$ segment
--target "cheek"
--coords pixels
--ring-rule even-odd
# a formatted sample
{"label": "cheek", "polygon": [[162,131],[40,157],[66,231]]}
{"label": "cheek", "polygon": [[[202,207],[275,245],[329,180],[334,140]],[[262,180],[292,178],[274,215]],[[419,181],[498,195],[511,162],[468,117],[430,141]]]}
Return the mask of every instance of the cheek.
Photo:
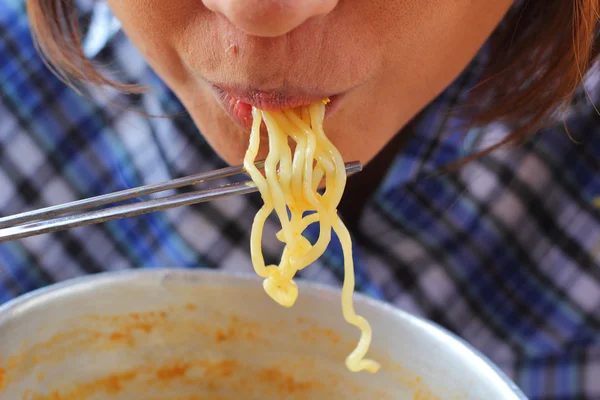
{"label": "cheek", "polygon": [[377,79],[354,96],[351,103],[346,104],[347,108],[334,117],[329,130],[333,136],[334,143],[339,146],[345,156],[365,162],[374,156],[404,126],[452,82],[472,59],[496,27],[512,4],[512,0],[502,0],[490,2],[471,1],[421,0],[388,2],[387,15],[380,15],[381,25],[373,25],[373,29],[377,29],[380,39],[379,45],[386,49]]}
{"label": "cheek", "polygon": [[391,39],[390,48],[394,49],[388,53],[385,64],[392,73],[397,73],[406,80],[407,85],[436,94],[448,84],[470,61],[485,42],[512,4],[513,0],[482,1],[464,0],[449,1],[445,0],[424,0],[417,2],[403,0],[401,10],[395,11],[399,19],[398,24],[388,24],[394,27],[395,32]]}
{"label": "cheek", "polygon": [[180,80],[185,78],[185,71],[176,49],[185,36],[186,27],[203,11],[203,7],[198,5],[198,1],[190,0],[165,1],[161,0],[107,0],[110,8],[114,14],[120,21],[124,31],[146,60],[159,74],[172,80]]}

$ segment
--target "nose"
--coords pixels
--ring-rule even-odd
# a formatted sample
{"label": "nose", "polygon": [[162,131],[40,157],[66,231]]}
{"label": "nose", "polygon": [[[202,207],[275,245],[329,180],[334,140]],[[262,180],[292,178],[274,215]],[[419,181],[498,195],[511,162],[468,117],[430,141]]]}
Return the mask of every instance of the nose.
{"label": "nose", "polygon": [[339,0],[203,0],[204,5],[211,10],[222,14],[239,29],[250,35],[265,37],[274,37],[283,35],[291,31],[311,18],[325,15],[332,11],[337,4]]}

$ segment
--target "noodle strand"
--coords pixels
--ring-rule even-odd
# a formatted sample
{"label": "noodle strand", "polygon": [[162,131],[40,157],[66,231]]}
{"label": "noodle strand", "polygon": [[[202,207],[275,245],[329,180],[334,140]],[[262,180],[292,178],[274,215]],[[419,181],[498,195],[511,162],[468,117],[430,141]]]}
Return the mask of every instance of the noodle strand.
{"label": "noodle strand", "polygon": [[[260,192],[264,203],[254,218],[250,241],[251,257],[256,273],[264,279],[263,286],[267,294],[282,306],[291,307],[297,299],[299,289],[293,279],[297,272],[317,260],[325,251],[331,239],[332,230],[336,233],[342,245],[344,264],[344,277],[341,300],[344,319],[362,332],[356,347],[346,359],[346,367],[353,372],[365,370],[374,373],[380,368],[378,363],[365,357],[372,340],[371,327],[366,319],[356,314],[352,300],[355,285],[351,238],[347,229],[337,214],[337,209],[346,184],[345,165],[339,152],[326,136],[323,129],[325,106],[324,102],[293,110],[278,112],[267,112],[253,108],[253,122],[248,149],[244,159],[244,166]],[[274,211],[281,224],[281,230],[277,234],[277,239],[285,244],[280,264],[265,266],[261,243],[264,225],[268,216]],[[260,131],[263,121],[268,129],[269,151],[265,163],[263,175],[254,164],[260,145]],[[319,237],[313,246],[303,234],[309,225],[319,222]],[[320,194],[317,190],[324,178],[325,182],[324,194]],[[292,153],[290,141],[296,146]]]}

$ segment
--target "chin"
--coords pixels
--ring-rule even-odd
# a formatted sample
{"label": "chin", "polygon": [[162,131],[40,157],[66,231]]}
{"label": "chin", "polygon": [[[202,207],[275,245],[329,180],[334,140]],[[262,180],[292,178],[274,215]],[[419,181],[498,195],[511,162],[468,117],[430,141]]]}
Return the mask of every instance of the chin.
{"label": "chin", "polygon": [[249,137],[249,131],[243,129],[230,121],[228,117],[218,110],[211,113],[191,113],[193,119],[200,132],[211,147],[223,161],[230,165],[241,165],[248,145]]}

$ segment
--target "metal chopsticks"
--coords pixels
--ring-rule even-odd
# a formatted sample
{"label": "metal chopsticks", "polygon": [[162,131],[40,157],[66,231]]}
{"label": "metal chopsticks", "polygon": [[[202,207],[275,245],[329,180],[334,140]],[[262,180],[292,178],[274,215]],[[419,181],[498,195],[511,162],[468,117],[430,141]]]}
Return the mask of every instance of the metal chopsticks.
{"label": "metal chopsticks", "polygon": [[[113,220],[123,218],[224,198],[236,195],[248,194],[257,191],[256,186],[250,180],[196,191],[133,203],[97,209],[102,206],[182,187],[195,185],[207,181],[241,174],[245,172],[244,166],[234,166],[192,175],[168,181],[129,189],[76,201],[0,218],[0,242],[18,239],[51,232],[59,231],[92,224],[102,223]],[[356,161],[345,163],[347,175],[362,171],[362,164]],[[264,167],[264,160],[256,163],[257,168]],[[74,212],[83,210],[93,210],[80,213]]]}

